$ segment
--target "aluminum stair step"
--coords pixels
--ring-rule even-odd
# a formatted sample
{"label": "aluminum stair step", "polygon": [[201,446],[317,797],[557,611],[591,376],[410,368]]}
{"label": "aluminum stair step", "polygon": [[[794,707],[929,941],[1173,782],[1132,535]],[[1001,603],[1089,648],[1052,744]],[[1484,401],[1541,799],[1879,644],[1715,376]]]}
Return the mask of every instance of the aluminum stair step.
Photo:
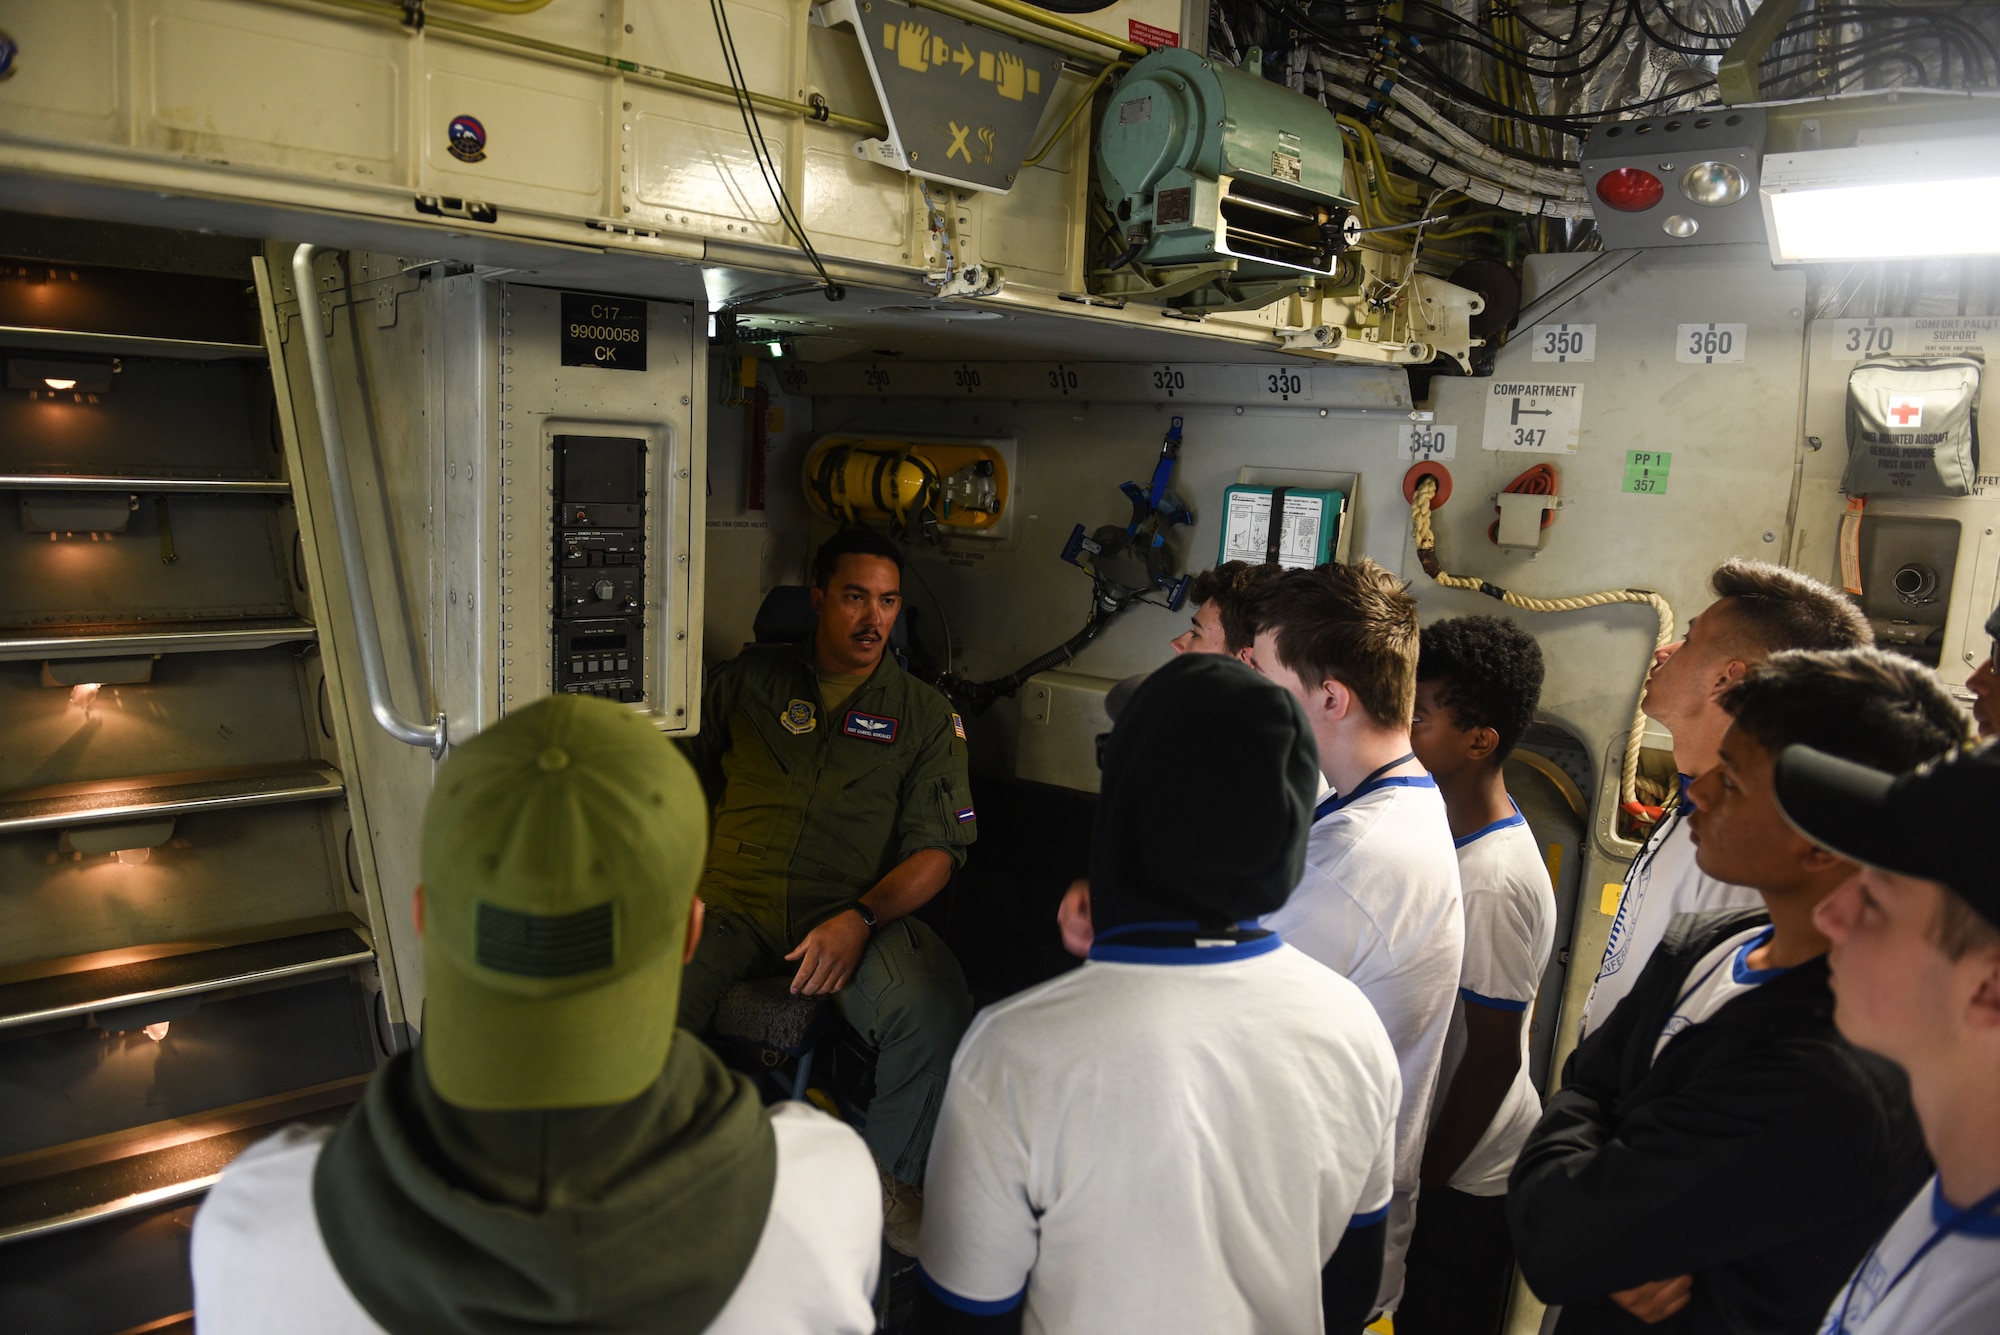
{"label": "aluminum stair step", "polygon": [[262,344],[230,341],[192,340],[30,326],[0,325],[0,347],[8,348],[203,361],[265,358],[267,354]]}
{"label": "aluminum stair step", "polygon": [[0,792],[0,835],[89,824],[253,806],[328,799],[344,794],[344,781],[340,772],[321,762],[294,762],[271,765],[245,766],[81,782]]}
{"label": "aluminum stair step", "polygon": [[112,492],[196,494],[257,494],[290,495],[291,484],[283,479],[207,477],[183,475],[18,473],[0,473],[0,491]]}
{"label": "aluminum stair step", "polygon": [[352,926],[328,926],[320,919],[291,934],[237,942],[163,943],[134,949],[147,951],[153,957],[131,962],[95,964],[100,959],[117,956],[117,951],[76,958],[76,967],[49,970],[46,962],[16,967],[13,981],[0,981],[0,1030],[331,970],[371,961],[376,953]]}
{"label": "aluminum stair step", "polygon": [[0,627],[0,662],[98,658],[156,654],[255,650],[286,643],[317,640],[318,630],[313,623],[294,617],[150,621],[143,623],[108,623],[74,626]]}
{"label": "aluminum stair step", "polygon": [[286,1124],[331,1125],[341,1120],[363,1093],[369,1076],[351,1077],[232,1106],[0,1159],[0,1245],[81,1226],[201,1194],[242,1150]]}

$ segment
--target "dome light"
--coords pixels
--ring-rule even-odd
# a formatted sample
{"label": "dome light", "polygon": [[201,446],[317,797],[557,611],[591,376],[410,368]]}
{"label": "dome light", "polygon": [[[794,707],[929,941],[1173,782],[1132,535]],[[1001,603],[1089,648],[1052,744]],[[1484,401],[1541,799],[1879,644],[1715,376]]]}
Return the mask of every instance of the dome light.
{"label": "dome light", "polygon": [[1664,197],[1665,189],[1660,179],[1652,173],[1635,167],[1622,167],[1606,173],[1598,180],[1595,189],[1598,199],[1610,208],[1624,212],[1643,212],[1659,204]]}
{"label": "dome light", "polygon": [[1698,232],[1700,225],[1696,219],[1690,216],[1677,214],[1667,217],[1661,224],[1662,230],[1668,235],[1677,239],[1688,239]]}
{"label": "dome light", "polygon": [[1696,204],[1708,207],[1720,207],[1733,204],[1743,198],[1747,191],[1747,183],[1743,173],[1731,164],[1717,161],[1703,161],[1690,167],[1680,176],[1679,187],[1684,196]]}

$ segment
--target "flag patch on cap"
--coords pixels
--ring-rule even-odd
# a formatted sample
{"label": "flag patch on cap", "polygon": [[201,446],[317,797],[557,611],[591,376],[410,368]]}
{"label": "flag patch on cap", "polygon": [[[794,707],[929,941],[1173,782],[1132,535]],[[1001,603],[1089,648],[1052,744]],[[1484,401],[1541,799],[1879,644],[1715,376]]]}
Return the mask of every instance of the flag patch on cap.
{"label": "flag patch on cap", "polygon": [[960,717],[955,711],[952,715],[953,727],[958,740],[963,741],[967,740],[965,728]]}
{"label": "flag patch on cap", "polygon": [[525,912],[482,901],[476,907],[474,959],[479,965],[497,972],[537,978],[567,977],[609,968],[615,963],[614,905],[610,901],[569,914],[547,915]]}
{"label": "flag patch on cap", "polygon": [[846,735],[884,743],[894,743],[899,727],[899,720],[889,717],[873,715],[856,710],[847,712],[842,730]]}
{"label": "flag patch on cap", "polygon": [[959,824],[973,823],[976,819],[976,814],[973,807],[968,806],[959,810],[956,815]]}

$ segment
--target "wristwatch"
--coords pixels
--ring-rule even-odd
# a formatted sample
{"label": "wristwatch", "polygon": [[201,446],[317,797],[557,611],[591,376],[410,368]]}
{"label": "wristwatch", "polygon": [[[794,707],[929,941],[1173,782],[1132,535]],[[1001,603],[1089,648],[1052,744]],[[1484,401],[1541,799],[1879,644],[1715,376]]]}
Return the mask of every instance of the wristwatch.
{"label": "wristwatch", "polygon": [[872,936],[879,925],[877,917],[864,902],[856,901],[851,907],[861,918]]}

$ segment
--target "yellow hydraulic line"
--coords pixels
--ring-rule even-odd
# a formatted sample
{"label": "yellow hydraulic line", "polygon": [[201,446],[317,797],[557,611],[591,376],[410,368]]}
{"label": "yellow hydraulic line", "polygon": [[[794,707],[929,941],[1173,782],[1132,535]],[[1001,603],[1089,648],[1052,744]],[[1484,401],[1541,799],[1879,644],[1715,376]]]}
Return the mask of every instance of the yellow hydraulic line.
{"label": "yellow hydraulic line", "polygon": [[546,7],[553,0],[441,0],[441,1],[503,15],[518,15],[530,13]]}
{"label": "yellow hydraulic line", "polygon": [[1337,122],[1355,132],[1365,158],[1373,166],[1373,185],[1389,196],[1386,202],[1412,207],[1420,203],[1420,198],[1414,190],[1402,192],[1390,171],[1388,163],[1371,129],[1356,118],[1342,114],[1336,114]]}
{"label": "yellow hydraulic line", "polygon": [[[475,42],[534,52],[587,67],[613,70],[637,81],[734,103],[737,94],[730,85],[522,35],[508,30],[484,27],[432,14],[427,16],[424,32],[453,36]],[[382,19],[402,26],[403,11],[400,5],[374,0],[263,0],[267,3],[287,8],[308,7],[331,8]],[[818,107],[754,92],[747,92],[748,100],[759,108],[813,120],[822,119]],[[878,137],[887,133],[885,127],[870,121],[837,113],[827,113],[823,122]]]}
{"label": "yellow hydraulic line", "polygon": [[[980,0],[981,6],[1006,14],[1023,22],[1078,39],[1108,47],[1130,56],[1141,57],[1151,54],[1151,49],[1139,43],[1123,39],[1016,0]],[[973,10],[944,0],[908,0],[915,6],[947,14],[984,27],[993,28],[992,23]]]}
{"label": "yellow hydraulic line", "polygon": [[1040,149],[1022,162],[1023,169],[1037,166],[1041,163],[1076,122],[1081,113],[1092,105],[1096,94],[1110,76],[1130,68],[1126,64],[1119,62],[1106,65],[1085,89],[1076,103]]}

